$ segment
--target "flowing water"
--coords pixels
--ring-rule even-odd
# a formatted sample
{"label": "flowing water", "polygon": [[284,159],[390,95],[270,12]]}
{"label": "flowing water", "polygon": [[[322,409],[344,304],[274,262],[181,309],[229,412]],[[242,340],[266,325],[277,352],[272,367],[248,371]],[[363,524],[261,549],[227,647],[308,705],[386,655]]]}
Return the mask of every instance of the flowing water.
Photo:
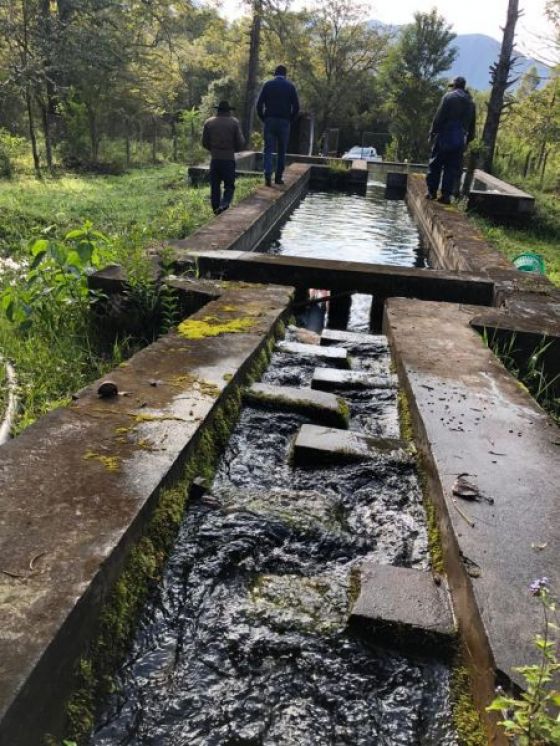
{"label": "flowing water", "polygon": [[[419,231],[403,200],[386,200],[384,196],[385,185],[378,182],[370,182],[365,195],[332,191],[310,191],[279,229],[260,250],[266,253],[400,266],[425,267],[426,261]],[[354,294],[348,329],[367,331],[371,297],[363,294]]]}
{"label": "flowing water", "polygon": [[[443,663],[377,648],[371,639],[348,631],[347,622],[361,562],[366,560],[424,569],[428,566],[426,526],[413,459],[403,452],[383,453],[371,460],[345,465],[294,467],[291,460],[292,443],[300,426],[312,420],[301,415],[245,406],[221,461],[210,493],[190,504],[162,582],[143,615],[133,647],[118,676],[118,687],[92,735],[91,745],[142,744],[153,746],[369,746],[376,744],[454,746],[456,741],[450,725],[449,670]],[[351,428],[384,436],[399,434],[395,389],[358,389],[342,392],[351,409]],[[308,386],[318,360],[276,351],[263,381],[281,385]],[[347,345],[354,369],[367,369],[390,379],[388,348],[382,338],[373,344]]]}

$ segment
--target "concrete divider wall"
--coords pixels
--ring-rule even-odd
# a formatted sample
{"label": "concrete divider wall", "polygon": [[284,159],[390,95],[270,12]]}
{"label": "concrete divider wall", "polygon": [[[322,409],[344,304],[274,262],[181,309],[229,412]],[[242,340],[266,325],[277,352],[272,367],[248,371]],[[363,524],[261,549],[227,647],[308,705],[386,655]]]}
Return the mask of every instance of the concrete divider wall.
{"label": "concrete divider wall", "polygon": [[296,164],[288,168],[285,173],[285,186],[259,187],[255,192],[240,203],[233,209],[226,211],[206,225],[197,230],[186,239],[169,242],[170,246],[176,250],[179,257],[182,252],[199,249],[208,250],[219,250],[228,249],[240,251],[252,251],[287,213],[298,203],[307,190],[310,178],[310,166]]}
{"label": "concrete divider wall", "polygon": [[[292,289],[271,286],[250,288],[220,284],[222,295],[169,334],[137,354],[110,376],[122,394],[106,400],[97,397],[97,383],[82,392],[76,401],[47,415],[1,449],[0,490],[0,743],[12,746],[41,745],[46,731],[58,737],[65,735],[63,702],[73,689],[76,663],[94,634],[101,610],[137,541],[152,541],[144,534],[158,508],[162,487],[173,483],[182,472],[185,462],[196,453],[190,476],[207,467],[208,433],[215,427],[223,439],[225,422],[216,418],[255,365],[289,306]],[[147,572],[156,572],[160,549],[146,553],[146,544],[140,555]],[[181,493],[166,520],[180,521]]]}
{"label": "concrete divider wall", "polygon": [[[543,630],[541,607],[528,590],[533,579],[547,576],[555,589],[559,587],[560,530],[558,526],[558,484],[560,480],[558,453],[559,429],[517,383],[480,339],[469,323],[478,311],[473,307],[390,298],[386,307],[385,326],[401,383],[407,395],[429,494],[436,507],[453,604],[473,674],[473,691],[481,713],[494,697],[495,685],[513,682],[522,688],[524,680],[515,667],[537,662],[539,655],[534,644],[534,636]],[[456,481],[464,473],[480,495],[468,500],[457,495]],[[496,719],[486,715],[491,743],[503,743],[503,735],[495,727]]]}

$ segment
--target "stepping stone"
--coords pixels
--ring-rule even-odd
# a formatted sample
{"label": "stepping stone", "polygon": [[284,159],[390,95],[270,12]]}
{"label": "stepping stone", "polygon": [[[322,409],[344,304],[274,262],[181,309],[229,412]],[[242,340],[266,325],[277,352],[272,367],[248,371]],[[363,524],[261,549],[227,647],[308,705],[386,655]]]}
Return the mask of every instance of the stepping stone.
{"label": "stepping stone", "polygon": [[328,391],[351,388],[365,388],[392,389],[396,388],[396,379],[393,375],[385,376],[376,376],[367,371],[344,370],[327,368],[316,368],[314,372],[310,388],[322,391]]}
{"label": "stepping stone", "polygon": [[350,369],[350,362],[347,351],[345,349],[334,347],[328,348],[318,345],[313,345],[294,342],[289,342],[281,341],[276,346],[276,350],[281,352],[299,356],[314,357],[329,362],[333,367],[345,369]]}
{"label": "stepping stone", "polygon": [[406,458],[406,442],[396,439],[374,438],[350,431],[304,424],[299,431],[294,446],[294,458],[297,463],[304,465],[319,461],[352,461],[373,458],[378,455],[380,451],[389,452],[400,452],[401,456]]}
{"label": "stepping stone", "polygon": [[300,388],[284,386],[278,386],[258,383],[253,385],[244,393],[245,399],[256,405],[278,410],[296,411],[304,414],[322,424],[347,429],[349,416],[348,409],[343,399],[332,394],[312,390],[308,388]]}
{"label": "stepping stone", "polygon": [[443,584],[437,585],[431,572],[366,562],[361,567],[361,586],[358,598],[352,609],[349,622],[352,628],[357,633],[377,638],[384,642],[404,648],[431,647],[437,648],[436,652],[448,653],[452,647],[456,632],[448,591]]}
{"label": "stepping stone", "polygon": [[386,335],[374,335],[362,333],[330,329],[324,329],[321,336],[320,342],[321,346],[326,346],[349,343],[354,345],[365,344],[374,344],[388,346],[388,341]]}

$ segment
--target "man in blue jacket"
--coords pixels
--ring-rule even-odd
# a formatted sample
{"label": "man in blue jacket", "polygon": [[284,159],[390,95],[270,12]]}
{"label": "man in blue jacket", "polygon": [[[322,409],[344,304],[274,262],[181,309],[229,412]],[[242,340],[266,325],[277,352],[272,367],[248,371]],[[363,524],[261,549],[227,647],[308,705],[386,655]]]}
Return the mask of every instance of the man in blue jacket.
{"label": "man in blue jacket", "polygon": [[429,137],[432,148],[427,177],[427,199],[435,199],[441,181],[441,196],[439,201],[445,204],[450,204],[451,196],[460,177],[463,165],[463,154],[466,146],[475,136],[476,113],[475,105],[469,93],[465,90],[466,83],[465,78],[457,76],[450,85],[450,91],[444,95],[433,120]]}
{"label": "man in blue jacket", "polygon": [[257,114],[264,124],[264,173],[266,186],[271,186],[272,182],[273,160],[273,153],[276,148],[277,155],[277,164],[275,174],[275,184],[281,184],[285,183],[282,178],[285,166],[285,157],[287,149],[291,124],[297,117],[299,110],[299,103],[297,91],[293,83],[286,78],[287,70],[284,65],[278,65],[275,71],[274,78],[266,82],[262,89],[257,102]]}

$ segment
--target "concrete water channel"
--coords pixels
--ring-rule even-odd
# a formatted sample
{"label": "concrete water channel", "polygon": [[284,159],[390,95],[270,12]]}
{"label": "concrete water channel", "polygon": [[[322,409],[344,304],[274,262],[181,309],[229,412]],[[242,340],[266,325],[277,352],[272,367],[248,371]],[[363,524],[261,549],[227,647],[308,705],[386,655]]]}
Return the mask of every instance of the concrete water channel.
{"label": "concrete water channel", "polygon": [[[525,587],[544,574],[558,587],[558,429],[482,343],[476,328],[496,329],[496,315],[523,334],[534,334],[537,303],[555,341],[557,294],[546,282],[524,277],[488,247],[458,212],[423,202],[421,179],[408,178],[407,202],[384,202],[379,193],[333,195],[324,191],[329,169],[313,162],[290,165],[284,188],[265,188],[174,247],[176,277],[166,280],[178,293],[187,319],[175,330],[132,358],[111,376],[123,396],[100,400],[96,383],[2,448],[0,475],[0,744],[60,743],[64,737],[91,744],[457,744],[462,737],[454,723],[466,719],[465,700],[477,706],[490,743],[504,740],[484,710],[497,684],[523,685],[513,667],[531,660],[539,615]],[[354,298],[349,331],[327,330],[317,335],[288,324],[311,287]],[[469,473],[486,499],[465,504],[456,497],[453,484],[460,473]],[[91,280],[108,293],[121,293],[127,279],[114,267]],[[356,162],[345,177],[350,187],[366,191],[367,171]],[[470,674],[451,692],[459,659]],[[348,225],[339,230],[331,206],[338,201]],[[382,312],[385,335],[367,333],[368,317],[377,325]],[[370,314],[362,295],[376,298]],[[312,182],[320,188],[302,200]]]}

